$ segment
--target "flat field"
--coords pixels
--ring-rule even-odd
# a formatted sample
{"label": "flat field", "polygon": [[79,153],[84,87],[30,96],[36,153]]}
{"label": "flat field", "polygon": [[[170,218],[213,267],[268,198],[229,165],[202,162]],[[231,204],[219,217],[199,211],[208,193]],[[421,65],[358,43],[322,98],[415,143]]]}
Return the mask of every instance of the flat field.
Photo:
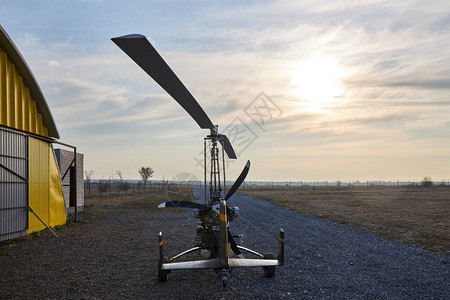
{"label": "flat field", "polygon": [[249,195],[258,199],[268,200],[277,205],[284,206],[290,209],[356,227],[364,231],[373,233],[385,238],[419,246],[429,251],[434,251],[444,254],[450,254],[450,189],[446,186],[436,186],[428,188],[413,186],[409,187],[373,186],[363,187],[359,186],[331,187],[317,187],[305,186],[301,187],[283,186],[255,186],[241,188],[239,193]]}
{"label": "flat field", "polygon": [[[85,205],[89,207],[105,207],[128,206],[132,207],[136,206],[153,211],[157,211],[158,204],[170,200],[178,200],[193,201],[192,190],[191,185],[184,185],[170,184],[166,185],[160,184],[150,184],[146,187],[134,185],[134,187],[130,187],[130,183],[126,191],[119,185],[118,181],[114,183],[103,183],[103,193],[98,192],[101,190],[98,183],[91,184],[90,196],[85,196]],[[177,209],[173,207],[172,211],[176,211]],[[86,185],[84,190],[87,190]]]}

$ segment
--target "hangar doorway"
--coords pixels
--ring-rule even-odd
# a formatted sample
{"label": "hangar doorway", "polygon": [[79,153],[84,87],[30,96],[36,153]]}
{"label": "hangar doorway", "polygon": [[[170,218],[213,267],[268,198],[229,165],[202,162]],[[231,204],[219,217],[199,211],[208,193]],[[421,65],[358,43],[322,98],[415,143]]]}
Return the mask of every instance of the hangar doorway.
{"label": "hangar doorway", "polygon": [[27,136],[5,128],[0,128],[0,241],[6,240],[26,235],[28,227],[28,212],[27,208],[28,204],[28,138]]}

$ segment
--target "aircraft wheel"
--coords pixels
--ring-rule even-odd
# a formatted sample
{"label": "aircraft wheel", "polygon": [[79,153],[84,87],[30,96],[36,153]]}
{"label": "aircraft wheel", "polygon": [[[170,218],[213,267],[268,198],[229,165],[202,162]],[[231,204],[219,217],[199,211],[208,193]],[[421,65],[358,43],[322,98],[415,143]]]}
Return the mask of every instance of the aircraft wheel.
{"label": "aircraft wheel", "polygon": [[[158,281],[161,282],[167,282],[168,278],[168,274],[170,271],[162,269],[161,262],[158,262]],[[165,258],[165,262],[169,261],[168,260],[166,256]]]}
{"label": "aircraft wheel", "polygon": [[[264,276],[268,278],[271,278],[275,276],[275,266],[269,266],[267,267],[263,267],[264,271]],[[267,253],[265,254],[264,255],[264,259],[273,259],[275,258],[273,254],[271,253]]]}

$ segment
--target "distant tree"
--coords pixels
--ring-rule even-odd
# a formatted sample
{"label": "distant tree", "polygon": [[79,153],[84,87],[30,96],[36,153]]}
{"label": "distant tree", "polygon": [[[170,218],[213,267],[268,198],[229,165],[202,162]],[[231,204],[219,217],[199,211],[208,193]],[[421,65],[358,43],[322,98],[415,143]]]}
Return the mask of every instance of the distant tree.
{"label": "distant tree", "polygon": [[123,180],[123,177],[121,172],[122,171],[118,170],[117,169],[116,174],[119,178],[119,179],[122,183]]}
{"label": "distant tree", "polygon": [[427,176],[425,177],[424,177],[421,183],[422,187],[424,187],[428,188],[433,186],[433,183],[431,177]]}
{"label": "distant tree", "polygon": [[144,167],[142,166],[138,171],[144,183],[144,187],[149,178],[151,178],[154,172],[154,170],[150,167]]}
{"label": "distant tree", "polygon": [[118,177],[119,177],[118,188],[118,194],[119,194],[121,189],[123,189],[123,178],[122,174],[120,170],[118,170],[115,172]]}
{"label": "distant tree", "polygon": [[87,182],[89,183],[92,180],[94,173],[92,170],[85,170],[84,174]]}
{"label": "distant tree", "polygon": [[85,179],[88,185],[88,192],[90,198],[90,185],[92,178],[93,180],[94,172],[91,170],[85,170],[84,175],[85,175]]}

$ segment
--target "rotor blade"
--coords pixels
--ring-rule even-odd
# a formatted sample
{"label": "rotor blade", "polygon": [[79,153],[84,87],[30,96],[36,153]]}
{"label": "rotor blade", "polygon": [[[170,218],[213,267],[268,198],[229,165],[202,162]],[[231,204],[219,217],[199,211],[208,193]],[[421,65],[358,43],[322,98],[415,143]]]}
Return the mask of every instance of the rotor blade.
{"label": "rotor blade", "polygon": [[211,121],[199,104],[164,60],[150,43],[145,36],[138,34],[131,34],[110,39],[120,48],[151,77],[170,95],[180,104],[197,123],[202,128],[215,129]]}
{"label": "rotor blade", "polygon": [[186,208],[199,209],[201,210],[206,209],[210,209],[210,207],[205,205],[194,202],[184,201],[178,201],[174,200],[176,201],[170,201],[164,202],[158,205],[158,208],[171,207],[181,207]]}
{"label": "rotor blade", "polygon": [[225,200],[227,200],[233,195],[243,182],[245,179],[249,171],[250,165],[250,161],[248,160],[246,164],[246,165],[236,181],[234,183],[231,188],[228,192],[226,196],[225,195]]}
{"label": "rotor blade", "polygon": [[220,139],[218,139],[230,159],[237,159],[237,157],[233,148],[229,140],[226,135],[220,134],[218,134],[219,138]]}

